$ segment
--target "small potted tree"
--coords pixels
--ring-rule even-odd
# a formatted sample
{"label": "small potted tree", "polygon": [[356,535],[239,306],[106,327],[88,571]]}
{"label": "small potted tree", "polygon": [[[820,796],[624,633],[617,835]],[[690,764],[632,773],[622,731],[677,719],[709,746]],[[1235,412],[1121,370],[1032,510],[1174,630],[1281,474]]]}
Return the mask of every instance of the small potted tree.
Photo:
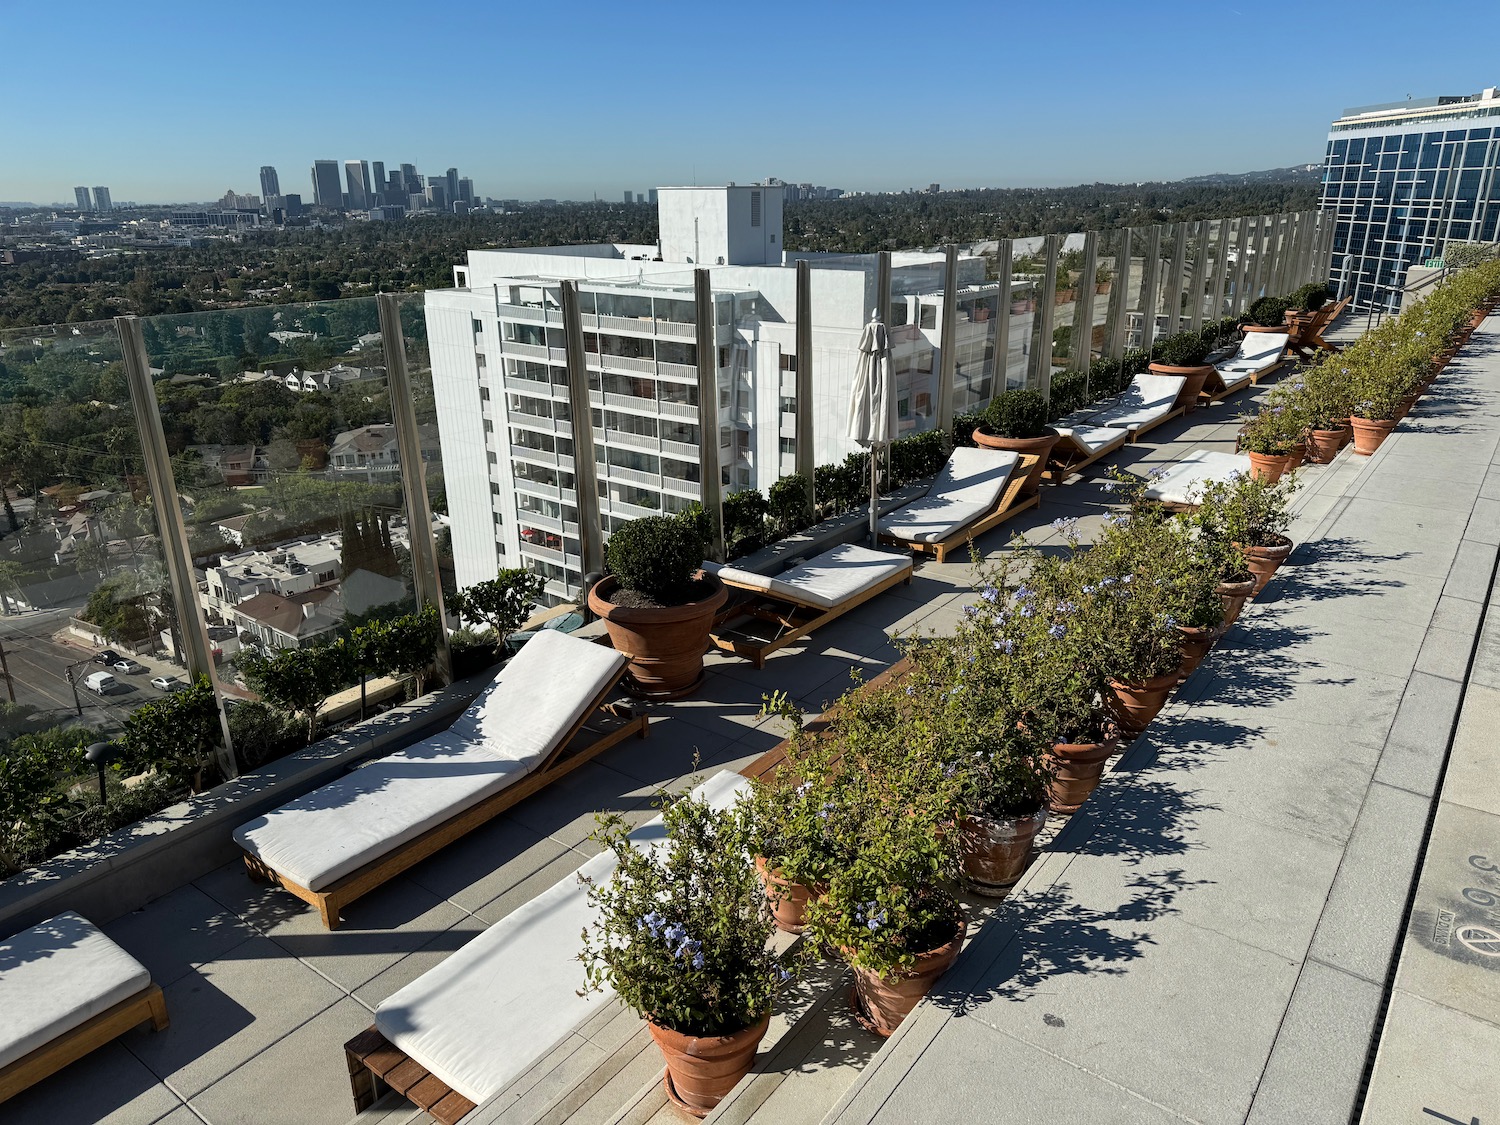
{"label": "small potted tree", "polygon": [[1183,377],[1185,382],[1176,402],[1187,413],[1195,408],[1206,381],[1213,373],[1213,368],[1205,362],[1213,348],[1201,332],[1185,331],[1170,336],[1159,342],[1153,350],[1154,358],[1148,368],[1153,374]]}
{"label": "small potted tree", "polygon": [[[487,629],[489,634],[488,648],[494,660],[503,657],[508,638],[526,622],[543,596],[545,581],[541,575],[524,568],[501,568],[494,579],[480,581],[458,591],[449,598],[450,609],[462,620]],[[478,656],[480,645],[474,647]]]}
{"label": "small potted tree", "polygon": [[687,520],[654,515],[634,520],[614,531],[605,550],[609,574],[590,590],[588,607],[605,622],[613,646],[629,658],[628,684],[635,693],[651,698],[678,698],[692,693],[703,680],[703,659],[714,617],[728,598],[721,580],[701,570],[704,546],[697,529]]}
{"label": "small potted tree", "polygon": [[1245,418],[1240,433],[1240,446],[1248,456],[1251,476],[1274,485],[1287,470],[1293,442],[1288,432],[1288,420],[1282,407],[1270,405]]}
{"label": "small potted tree", "polygon": [[738,845],[743,835],[737,810],[719,811],[692,795],[672,800],[663,807],[664,842],[643,848],[629,839],[626,824],[617,817],[606,817],[593,837],[616,855],[617,865],[610,879],[589,882],[589,895],[597,916],[584,935],[583,960],[588,990],[612,989],[643,1017],[666,1062],[664,1085],[670,1100],[696,1117],[704,1117],[749,1072],[766,1029],[776,993],[790,975],[767,945],[774,930],[763,891],[748,857]]}
{"label": "small potted tree", "polygon": [[1024,494],[1031,495],[1039,489],[1050,453],[1059,436],[1047,426],[1048,410],[1046,399],[1037,391],[1018,388],[1002,392],[993,399],[973,433],[973,441],[980,447],[1011,451],[1019,455],[1034,454],[1039,458],[1032,468],[1023,487]]}
{"label": "small potted tree", "polygon": [[1251,596],[1257,596],[1291,552],[1293,543],[1284,533],[1292,520],[1287,506],[1296,487],[1294,480],[1283,480],[1273,485],[1246,475],[1231,480],[1210,482],[1205,485],[1195,519],[1200,535],[1211,542],[1222,555],[1232,551],[1240,555],[1254,580]]}

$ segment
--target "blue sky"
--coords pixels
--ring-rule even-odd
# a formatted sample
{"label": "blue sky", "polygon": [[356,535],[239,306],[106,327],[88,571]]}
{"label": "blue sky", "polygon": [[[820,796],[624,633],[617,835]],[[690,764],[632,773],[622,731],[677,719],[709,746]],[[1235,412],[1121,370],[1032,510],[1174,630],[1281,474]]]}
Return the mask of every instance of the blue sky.
{"label": "blue sky", "polygon": [[409,0],[225,6],[154,0],[135,5],[78,0],[60,4],[0,0],[0,200],[71,201],[73,184],[108,184],[116,201],[213,200],[227,188],[258,192],[259,165],[275,164],[284,190],[311,196],[308,169],[315,158],[408,161],[427,174],[457,165],[481,194],[505,197],[611,198],[658,184],[782,178],[872,191],[919,185],[1005,186],[1155,179],[1319,161],[1329,120],[1347,105],[1477,90],[1500,82],[1495,13],[1487,4],[1407,1],[1229,2],[823,3],[546,2],[413,3]]}

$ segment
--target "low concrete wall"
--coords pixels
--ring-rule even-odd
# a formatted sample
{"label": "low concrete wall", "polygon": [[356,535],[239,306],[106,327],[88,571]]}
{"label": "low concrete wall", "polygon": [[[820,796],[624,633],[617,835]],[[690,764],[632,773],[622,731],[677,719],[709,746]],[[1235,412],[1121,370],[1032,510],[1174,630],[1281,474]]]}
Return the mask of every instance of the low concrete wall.
{"label": "low concrete wall", "polygon": [[127,913],[238,857],[231,833],[247,820],[324,785],[366,758],[396,751],[450,725],[492,677],[484,673],[390,711],[107,836],[93,845],[63,854],[0,883],[0,935],[14,933],[65,910],[74,910],[101,924]]}
{"label": "low concrete wall", "polygon": [[[868,506],[823,521],[797,534],[778,541],[733,562],[735,567],[760,574],[773,575],[785,570],[795,560],[802,560],[845,543],[863,542],[868,534]],[[879,513],[883,516],[925,495],[932,484],[931,478],[913,483],[880,497]]]}

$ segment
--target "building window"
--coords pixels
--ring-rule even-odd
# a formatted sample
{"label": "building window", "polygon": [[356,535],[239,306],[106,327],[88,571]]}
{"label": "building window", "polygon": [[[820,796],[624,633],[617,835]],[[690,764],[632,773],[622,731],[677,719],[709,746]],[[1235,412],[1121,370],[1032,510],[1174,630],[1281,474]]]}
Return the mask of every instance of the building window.
{"label": "building window", "polygon": [[790,456],[795,455],[796,449],[795,438],[782,437],[779,439],[780,451],[782,455]]}
{"label": "building window", "polygon": [[761,192],[757,191],[752,191],[750,195],[750,215],[752,228],[759,228],[762,224]]}
{"label": "building window", "polygon": [[500,495],[501,490],[498,482],[490,481],[490,491],[492,495]]}
{"label": "building window", "polygon": [[[475,335],[481,334],[483,329],[483,322],[477,319],[471,319],[472,330]],[[460,278],[465,277],[462,273],[459,274]]]}
{"label": "building window", "polygon": [[487,462],[492,465],[497,464],[497,455],[492,451],[487,452]]}
{"label": "building window", "polygon": [[493,422],[489,419],[483,419],[483,429],[485,433],[492,433],[494,429]]}
{"label": "building window", "polygon": [[919,327],[925,329],[932,329],[936,327],[937,314],[935,305],[927,303],[920,303],[920,320]]}
{"label": "building window", "polygon": [[796,372],[796,356],[786,352],[782,352],[780,356],[780,370],[784,372]]}
{"label": "building window", "polygon": [[486,367],[486,358],[484,353],[476,352],[476,364],[478,368],[483,369]]}
{"label": "building window", "polygon": [[482,402],[490,400],[490,393],[487,387],[482,386],[479,388],[480,396]]}

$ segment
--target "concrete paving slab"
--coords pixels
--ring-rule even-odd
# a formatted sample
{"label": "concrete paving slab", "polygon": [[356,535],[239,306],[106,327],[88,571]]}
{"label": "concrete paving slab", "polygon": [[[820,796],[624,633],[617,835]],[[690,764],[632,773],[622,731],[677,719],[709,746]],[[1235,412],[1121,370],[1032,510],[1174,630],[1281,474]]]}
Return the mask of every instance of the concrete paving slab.
{"label": "concrete paving slab", "polygon": [[410,869],[404,877],[438,898],[447,900],[466,912],[471,912],[510,888],[568,849],[565,845],[522,825],[503,814]]}
{"label": "concrete paving slab", "polygon": [[157,1120],[182,1107],[184,1102],[120,1042],[109,1043],[0,1105],[0,1119],[20,1125],[31,1122],[87,1125],[136,1125]]}
{"label": "concrete paving slab", "polygon": [[1465,531],[1465,539],[1489,545],[1500,545],[1500,499],[1493,499],[1480,496],[1474,500],[1469,522]]}
{"label": "concrete paving slab", "polygon": [[486,929],[489,923],[476,916],[466,914],[450,927],[430,937],[425,944],[407,954],[353,991],[353,997],[371,1011],[392,994],[440,963]]}
{"label": "concrete paving slab", "polygon": [[1500,1082],[1496,1082],[1496,1059],[1500,1059],[1500,1026],[1400,991],[1393,993],[1380,1046],[1360,1122],[1364,1125],[1386,1125],[1398,1122],[1426,1123],[1457,1122],[1467,1125],[1500,1119]]}
{"label": "concrete paving slab", "polygon": [[1476,602],[1484,602],[1495,578],[1496,548],[1492,545],[1465,539],[1461,543],[1444,586],[1444,594]]}
{"label": "concrete paving slab", "polygon": [[580,844],[595,830],[595,812],[616,812],[628,818],[648,811],[649,787],[595,761],[578,768],[569,774],[563,782],[551,786],[515,806],[508,815],[518,823],[570,847]]}
{"label": "concrete paving slab", "polygon": [[1359,490],[1361,500],[1414,506],[1423,509],[1444,509],[1468,515],[1478,497],[1481,479],[1477,477],[1466,478],[1438,468],[1430,471],[1430,475],[1415,467],[1425,463],[1421,458],[1409,465],[1403,461],[1403,471],[1376,474]]}
{"label": "concrete paving slab", "polygon": [[164,989],[172,1026],[162,1033],[135,1030],[123,1040],[132,1052],[183,1097],[190,1099],[299,1026],[345,997],[336,986],[286,953],[271,939],[255,936],[216,960],[196,969]]}
{"label": "concrete paving slab", "polygon": [[1430,804],[1425,797],[1377,783],[1371,785],[1310,947],[1310,957],[1380,985],[1384,982],[1400,933],[1402,916],[1417,863]]}
{"label": "concrete paving slab", "polygon": [[1500,816],[1500,787],[1494,783],[1500,776],[1500,741],[1496,737],[1496,731],[1500,731],[1500,689],[1471,683],[1466,690],[1459,726],[1455,736],[1444,781],[1443,805],[1459,805]]}
{"label": "concrete paving slab", "polygon": [[1381,989],[1374,984],[1311,959],[1304,966],[1255,1097],[1246,1125],[1306,1125],[1311,1122],[1337,1122],[1347,1119],[1350,1106],[1355,1103],[1366,1062],[1371,1034],[1380,1011]]}
{"label": "concrete paving slab", "polygon": [[106,934],[150,970],[153,981],[164,987],[188,972],[196,965],[208,962],[254,935],[256,931],[233,912],[194,886],[189,884],[101,927]]}
{"label": "concrete paving slab", "polygon": [[494,924],[515,909],[570,875],[599,849],[591,840],[583,846],[564,852],[489,902],[475,909],[472,914],[487,924]]}
{"label": "concrete paving slab", "polygon": [[1439,677],[1461,682],[1465,679],[1474,645],[1472,635],[1446,629],[1429,628],[1426,632],[1413,669],[1429,676]]}
{"label": "concrete paving slab", "polygon": [[1418,574],[1446,577],[1467,523],[1467,513],[1366,500],[1357,495],[1333,524],[1332,535],[1345,541],[1348,547],[1378,558],[1393,544],[1401,544],[1397,559],[1386,558],[1386,564]]}
{"label": "concrete paving slab", "polygon": [[1463,686],[1456,681],[1414,672],[1410,678],[1385,746],[1375,776],[1382,783],[1427,796],[1434,794],[1458,713]]}

